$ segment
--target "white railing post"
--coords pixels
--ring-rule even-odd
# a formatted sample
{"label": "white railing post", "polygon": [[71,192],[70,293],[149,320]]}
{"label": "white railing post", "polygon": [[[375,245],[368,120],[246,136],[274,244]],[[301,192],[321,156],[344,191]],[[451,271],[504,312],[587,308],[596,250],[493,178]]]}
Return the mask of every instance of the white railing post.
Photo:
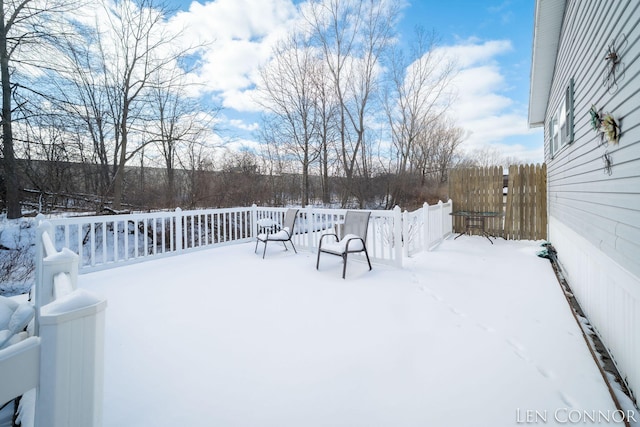
{"label": "white railing post", "polygon": [[176,214],[175,219],[175,228],[176,232],[175,251],[178,253],[182,252],[183,238],[183,230],[182,223],[183,219],[181,207],[177,207],[175,211]]}
{"label": "white railing post", "polygon": [[306,233],[303,234],[303,238],[306,238],[307,242],[306,243],[307,248],[311,250],[315,249],[314,234],[311,230],[315,230],[315,222],[314,220],[315,216],[313,206],[309,207],[311,208],[307,207],[302,210],[302,214],[306,220],[306,226],[307,228]]}
{"label": "white railing post", "polygon": [[40,302],[43,292],[40,290],[43,288],[42,277],[43,271],[42,267],[44,256],[45,258],[43,239],[43,235],[47,229],[52,229],[52,225],[48,222],[48,226],[44,221],[44,217],[42,214],[38,214],[37,218],[37,222],[35,248],[35,270],[34,274],[35,284],[34,288],[35,290],[35,304],[36,310],[34,326],[34,334],[38,336],[39,320],[39,309],[42,305]]}
{"label": "white railing post", "polygon": [[397,267],[402,267],[403,261],[403,246],[402,223],[402,215],[401,208],[396,205],[393,210],[394,226],[394,235],[395,257],[395,263]]}
{"label": "white railing post", "polygon": [[453,220],[454,216],[450,215],[453,211],[453,203],[451,199],[450,198],[447,202],[449,206],[447,210],[443,209],[443,228],[445,228],[444,224],[447,224],[446,229],[445,229],[443,235],[447,235],[453,232]]}
{"label": "white railing post", "polygon": [[439,215],[437,216],[438,220],[438,238],[439,242],[444,240],[445,232],[445,228],[444,226],[445,222],[444,209],[444,205],[441,199],[438,203],[438,211]]}
{"label": "white railing post", "polygon": [[255,239],[258,233],[257,230],[257,220],[258,222],[257,215],[257,206],[258,205],[254,204],[251,207],[251,238]]}
{"label": "white railing post", "polygon": [[422,211],[423,231],[423,246],[422,250],[426,252],[429,250],[430,244],[430,237],[431,233],[430,226],[430,220],[429,203],[425,202],[422,207],[423,213]]}
{"label": "white railing post", "polygon": [[37,228],[36,248],[35,295],[35,299],[36,319],[34,324],[35,328],[34,334],[39,334],[40,312],[41,308],[55,299],[54,278],[58,273],[68,273],[71,286],[74,290],[77,285],[77,280],[79,264],[79,256],[69,249],[64,248],[59,252],[56,251],[52,241],[53,229],[52,224],[47,221],[41,221]]}
{"label": "white railing post", "polygon": [[37,307],[41,307],[49,303],[54,300],[56,296],[53,284],[54,282],[54,277],[60,273],[67,273],[71,287],[74,291],[77,287],[77,283],[79,258],[77,254],[67,248],[63,248],[60,252],[44,257],[42,264],[41,283],[42,287],[36,290],[36,295]]}
{"label": "white railing post", "polygon": [[404,257],[409,257],[409,246],[410,242],[409,235],[409,214],[406,209],[402,214],[402,237],[403,235],[402,246],[403,250],[402,255]]}
{"label": "white railing post", "polygon": [[104,334],[106,301],[98,298],[83,290],[76,290],[41,308],[40,327],[40,374],[36,400],[35,427],[98,427],[102,425],[104,366]]}
{"label": "white railing post", "polygon": [[38,337],[37,356],[31,353],[31,359],[37,358],[39,365],[31,368],[37,377],[37,386],[34,425],[38,427],[99,427],[102,423],[102,413],[104,358],[104,311],[107,301],[96,298],[87,291],[76,289],[80,256],[65,247],[60,252],[55,249],[54,241],[55,236],[52,224],[41,219],[37,229],[35,301],[36,317],[34,332]]}

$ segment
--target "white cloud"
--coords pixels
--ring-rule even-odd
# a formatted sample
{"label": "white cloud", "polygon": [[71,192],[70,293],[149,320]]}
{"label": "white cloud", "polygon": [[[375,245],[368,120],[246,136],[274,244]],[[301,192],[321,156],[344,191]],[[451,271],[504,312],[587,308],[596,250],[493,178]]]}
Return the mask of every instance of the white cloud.
{"label": "white cloud", "polygon": [[459,126],[467,131],[467,137],[463,146],[470,151],[488,146],[498,147],[505,155],[529,159],[538,157],[538,148],[531,150],[524,145],[512,142],[519,137],[530,140],[532,135],[537,135],[537,131],[529,129],[526,113],[526,106],[509,96],[510,85],[505,77],[504,63],[499,62],[499,57],[512,51],[511,42],[504,40],[498,40],[483,42],[471,39],[456,45],[444,48],[457,64],[458,73],[453,82],[457,92],[457,98],[450,111]]}
{"label": "white cloud", "polygon": [[463,41],[459,44],[442,48],[446,50],[447,54],[456,59],[457,63],[460,68],[464,69],[486,63],[490,61],[494,61],[496,56],[509,52],[513,49],[511,42],[507,40],[497,40],[482,42],[476,39],[473,38]]}
{"label": "white cloud", "polygon": [[244,120],[232,119],[233,120],[229,120],[229,124],[234,127],[242,130],[251,132],[259,129],[259,124],[255,122],[247,124]]}
{"label": "white cloud", "polygon": [[[208,43],[201,53],[201,61],[198,74],[191,77],[197,82],[202,93],[214,93],[224,108],[243,113],[253,113],[262,111],[255,97],[255,86],[258,80],[258,70],[270,57],[275,42],[281,38],[295,25],[298,14],[292,0],[216,0],[203,4],[193,2],[188,12],[181,12],[172,18],[171,25],[182,27],[191,44]],[[510,40],[482,40],[471,38],[450,46],[442,47],[438,55],[443,54],[455,61],[458,72],[453,82],[458,97],[450,110],[458,125],[466,130],[468,136],[464,144],[469,149],[490,145],[504,147],[505,155],[511,155],[510,146],[519,145],[513,139],[521,136],[528,138],[537,133],[528,128],[526,113],[526,101],[514,99],[510,92],[512,85],[507,81],[505,65],[501,58],[514,51]],[[257,123],[235,121],[228,124],[241,131],[254,131]],[[516,151],[531,152],[525,148]]]}
{"label": "white cloud", "polygon": [[219,92],[224,107],[244,111],[256,111],[257,107],[251,98],[242,94],[255,84],[257,68],[270,57],[272,44],[287,32],[288,23],[296,17],[296,10],[291,0],[216,0],[202,4],[193,1],[188,12],[181,12],[172,18],[171,25],[183,29],[183,44],[188,45],[205,45],[200,51],[201,57],[199,71],[192,78],[203,92]]}

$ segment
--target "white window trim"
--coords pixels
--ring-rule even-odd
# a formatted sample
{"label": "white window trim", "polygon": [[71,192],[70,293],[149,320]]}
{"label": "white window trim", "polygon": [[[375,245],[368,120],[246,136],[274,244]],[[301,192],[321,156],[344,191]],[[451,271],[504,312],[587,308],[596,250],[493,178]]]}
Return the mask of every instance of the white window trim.
{"label": "white window trim", "polygon": [[550,119],[549,127],[550,141],[550,151],[552,160],[563,147],[572,143],[574,139],[574,82],[572,77],[566,89],[562,101],[553,114]]}

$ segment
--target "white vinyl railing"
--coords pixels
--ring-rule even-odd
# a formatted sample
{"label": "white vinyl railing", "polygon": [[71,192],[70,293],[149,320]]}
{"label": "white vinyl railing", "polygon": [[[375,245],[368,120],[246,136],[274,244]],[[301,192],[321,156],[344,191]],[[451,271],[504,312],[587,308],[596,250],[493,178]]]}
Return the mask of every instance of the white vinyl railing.
{"label": "white vinyl railing", "polygon": [[[38,427],[51,426],[101,426],[104,360],[104,327],[106,302],[77,287],[78,272],[96,270],[214,246],[253,241],[258,231],[259,220],[269,218],[281,224],[287,208],[254,207],[245,208],[182,211],[124,215],[84,217],[45,220],[40,216],[36,244],[35,318],[34,336],[0,351],[0,378],[7,379],[0,388],[0,400],[7,401],[36,387],[34,426]],[[451,233],[451,201],[431,206],[426,204],[415,212],[403,212],[398,207],[390,211],[371,211],[367,240],[367,248],[372,261],[401,266],[403,258],[431,248]],[[293,242],[299,249],[316,250],[322,232],[340,227],[347,211],[342,209],[303,208],[298,211]]]}
{"label": "white vinyl railing", "polygon": [[[81,272],[94,271],[210,247],[253,241],[258,232],[258,224],[261,219],[270,218],[281,224],[287,208],[259,207],[252,207],[182,211],[179,207],[176,211],[50,219],[57,248],[67,248],[79,255],[79,268]],[[389,211],[371,210],[367,241],[367,248],[372,262],[402,266],[403,257],[411,256],[417,252],[429,250],[451,233],[451,201],[430,206],[426,204],[416,211],[403,213],[399,207]],[[293,240],[297,248],[315,251],[322,233],[326,230],[340,226],[347,210],[308,207],[299,209]]]}
{"label": "white vinyl railing", "polygon": [[0,404],[35,389],[35,406],[31,415],[21,424],[38,427],[96,427],[102,425],[104,352],[104,329],[106,301],[96,297],[84,290],[77,288],[79,256],[67,248],[57,251],[53,241],[53,226],[40,217],[36,236],[35,309],[36,313],[32,336],[0,351]]}
{"label": "white vinyl railing", "polygon": [[452,233],[452,203],[450,199],[446,204],[441,201],[437,204],[433,205],[424,204],[422,208],[412,212],[403,212],[403,235],[405,239],[404,248],[404,256],[411,256],[418,252],[430,250],[443,241],[446,237]]}

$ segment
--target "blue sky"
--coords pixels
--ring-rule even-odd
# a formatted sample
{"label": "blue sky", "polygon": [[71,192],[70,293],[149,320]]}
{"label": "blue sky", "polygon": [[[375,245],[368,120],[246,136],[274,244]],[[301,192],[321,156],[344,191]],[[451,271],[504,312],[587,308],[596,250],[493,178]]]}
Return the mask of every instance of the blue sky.
{"label": "blue sky", "polygon": [[[543,162],[543,138],[541,129],[528,129],[527,116],[534,5],[534,0],[499,0],[493,1],[463,0],[408,0],[399,28],[403,41],[408,40],[418,24],[428,31],[434,30],[440,40],[441,47],[458,63],[458,76],[455,83],[459,97],[451,112],[458,125],[465,129],[467,135],[462,148],[469,151],[488,148],[503,155],[529,162]],[[221,0],[193,2],[185,0],[169,0],[169,6],[181,11],[171,18],[172,22],[185,28],[189,35],[200,41],[214,41],[203,59],[204,66],[197,80],[223,106],[221,127],[235,140],[231,145],[252,147],[256,144],[254,134],[259,125],[259,110],[251,99],[258,66],[268,60],[273,41],[287,31],[287,25],[296,17],[296,5],[302,0]]]}

